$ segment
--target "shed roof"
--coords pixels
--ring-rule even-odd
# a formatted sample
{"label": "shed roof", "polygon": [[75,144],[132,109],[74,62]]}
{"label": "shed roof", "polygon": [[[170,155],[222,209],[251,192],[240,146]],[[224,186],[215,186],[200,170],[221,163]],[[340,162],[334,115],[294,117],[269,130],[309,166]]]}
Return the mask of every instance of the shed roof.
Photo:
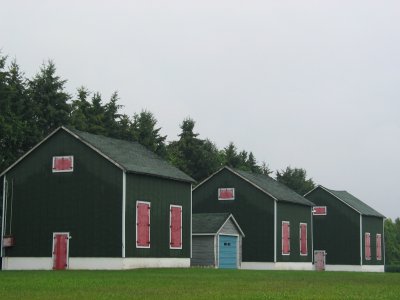
{"label": "shed roof", "polygon": [[232,168],[225,166],[198,185],[196,188],[201,185],[209,179],[224,169],[226,169],[240,177],[248,182],[268,195],[274,199],[278,201],[283,201],[298,204],[310,206],[314,206],[314,203],[313,203],[295,192],[283,184],[268,176],[263,174],[252,173]]}
{"label": "shed roof", "polygon": [[244,235],[240,227],[237,223],[232,214],[228,213],[197,213],[192,215],[192,234],[217,234],[226,222],[227,220],[231,218],[235,224],[239,232],[244,236]]}
{"label": "shed roof", "polygon": [[351,194],[346,191],[341,191],[331,190],[326,188],[322,186],[318,186],[326,190],[332,194],[337,198],[348,205],[349,206],[359,212],[360,214],[368,216],[374,216],[383,218],[386,216],[384,216]]}
{"label": "shed roof", "polygon": [[7,172],[48,139],[62,129],[90,147],[123,170],[127,172],[150,175],[188,182],[196,182],[192,178],[157,155],[139,143],[126,141],[80,131],[75,129],[63,127],[59,127],[38,144],[25,154],[12,165],[3,172],[0,176],[4,175]]}

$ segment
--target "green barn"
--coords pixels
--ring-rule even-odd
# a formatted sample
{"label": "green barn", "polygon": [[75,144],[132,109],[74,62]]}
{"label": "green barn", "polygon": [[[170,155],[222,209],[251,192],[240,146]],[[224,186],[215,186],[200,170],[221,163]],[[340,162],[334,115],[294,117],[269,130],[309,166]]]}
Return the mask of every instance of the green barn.
{"label": "green barn", "polygon": [[225,212],[233,214],[237,222],[245,233],[247,237],[243,240],[241,269],[287,269],[312,270],[312,210],[313,203],[299,195],[287,187],[266,175],[251,173],[227,167],[223,167],[215,173],[195,187],[193,191],[193,213],[221,213]]}
{"label": "green barn", "polygon": [[[384,250],[384,216],[351,194],[345,191],[330,190],[320,185],[306,194],[305,197],[316,204],[313,210],[315,265],[320,265],[327,270],[338,271],[362,271],[383,272],[385,259]],[[321,252],[321,260],[325,257],[324,261],[320,262],[318,258]]]}
{"label": "green barn", "polygon": [[139,144],[86,133],[61,126],[1,174],[4,188],[3,196],[2,237],[1,253],[3,269],[123,269],[143,267],[189,267],[191,252],[191,192],[193,179],[188,176]]}

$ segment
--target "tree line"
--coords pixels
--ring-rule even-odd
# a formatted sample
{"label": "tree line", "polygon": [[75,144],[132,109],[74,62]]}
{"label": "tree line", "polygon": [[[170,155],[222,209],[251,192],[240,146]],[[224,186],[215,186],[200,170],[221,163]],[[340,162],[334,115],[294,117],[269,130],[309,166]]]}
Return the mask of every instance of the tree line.
{"label": "tree line", "polygon": [[[165,159],[198,181],[203,180],[224,165],[243,170],[261,174],[271,175],[273,172],[265,162],[258,163],[253,153],[249,151],[237,149],[236,145],[232,142],[222,149],[218,149],[214,142],[208,139],[201,139],[195,129],[195,121],[190,118],[184,119],[180,125],[181,131],[176,141],[166,142],[167,136],[161,134],[161,128],[152,112],[144,110],[131,116],[121,112],[122,107],[119,103],[118,93],[114,92],[109,99],[105,100],[99,92],[92,92],[85,87],[79,87],[74,95],[69,94],[65,88],[66,80],[57,75],[55,64],[51,61],[44,63],[32,78],[26,78],[15,60],[8,63],[7,56],[0,56],[0,171],[5,169],[52,131],[61,125],[92,133],[125,140],[138,142]],[[314,187],[313,179],[306,179],[306,170],[288,167],[284,170],[276,172],[277,179],[302,194]]]}

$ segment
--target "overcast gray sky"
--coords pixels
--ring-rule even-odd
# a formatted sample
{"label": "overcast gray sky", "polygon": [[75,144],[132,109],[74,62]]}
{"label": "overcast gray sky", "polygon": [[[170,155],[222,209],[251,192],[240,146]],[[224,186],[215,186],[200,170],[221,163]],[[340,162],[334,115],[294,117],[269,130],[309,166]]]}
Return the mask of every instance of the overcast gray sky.
{"label": "overcast gray sky", "polygon": [[200,1],[70,1],[1,1],[0,46],[3,53],[15,58],[29,77],[36,73],[44,60],[51,59],[55,61],[60,76],[68,80],[67,89],[72,95],[81,84],[93,91],[100,91],[107,100],[115,89],[119,92],[124,112],[130,115],[145,108],[154,113],[169,140],[176,139],[182,119],[190,115],[196,122],[197,132],[215,142],[221,148],[233,140],[239,148],[253,151],[259,161],[266,161],[272,169],[281,169],[287,166],[303,167],[316,182],[332,189],[347,190],[388,217],[400,217],[400,2],[380,0],[313,1],[309,0],[269,1],[204,0]]}

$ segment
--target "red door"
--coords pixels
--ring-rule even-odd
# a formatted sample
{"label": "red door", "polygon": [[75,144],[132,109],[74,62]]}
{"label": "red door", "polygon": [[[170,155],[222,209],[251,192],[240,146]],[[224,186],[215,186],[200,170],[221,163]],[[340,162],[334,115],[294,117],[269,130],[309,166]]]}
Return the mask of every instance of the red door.
{"label": "red door", "polygon": [[67,268],[68,266],[68,250],[69,234],[67,233],[54,233],[53,236],[53,269],[56,270],[62,270]]}
{"label": "red door", "polygon": [[314,259],[315,269],[318,271],[324,271],[325,269],[326,259],[325,261],[326,254],[325,250],[315,250],[314,253]]}

